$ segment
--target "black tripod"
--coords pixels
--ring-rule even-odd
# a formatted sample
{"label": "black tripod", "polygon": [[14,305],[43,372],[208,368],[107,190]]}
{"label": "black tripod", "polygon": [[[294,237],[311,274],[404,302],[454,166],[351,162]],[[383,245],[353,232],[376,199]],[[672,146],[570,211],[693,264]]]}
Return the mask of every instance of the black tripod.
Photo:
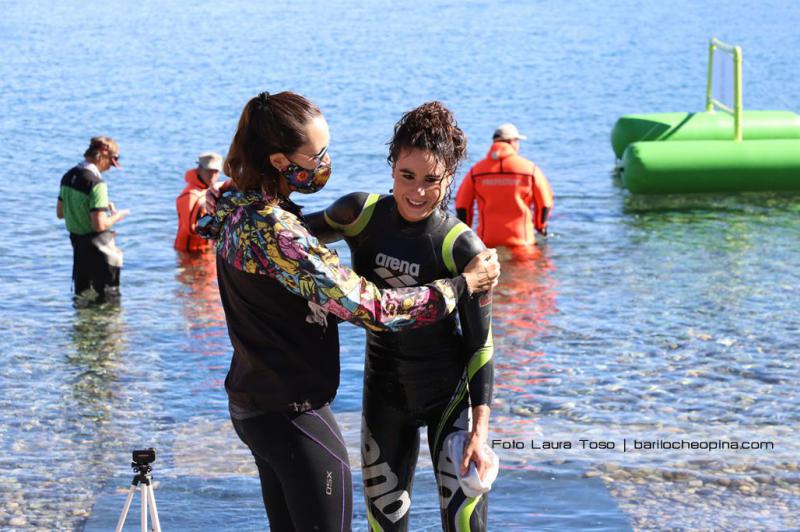
{"label": "black tripod", "polygon": [[[134,451],[134,460],[131,464],[135,474],[132,481],[123,510],[116,527],[116,532],[121,532],[123,528],[134,495],[137,487],[141,488],[142,497],[141,512],[141,532],[147,532],[148,516],[147,512],[149,507],[152,517],[152,530],[155,532],[161,532],[160,524],[152,484],[151,466],[147,463],[137,460],[137,451]],[[155,458],[155,453],[153,452],[153,461]]]}

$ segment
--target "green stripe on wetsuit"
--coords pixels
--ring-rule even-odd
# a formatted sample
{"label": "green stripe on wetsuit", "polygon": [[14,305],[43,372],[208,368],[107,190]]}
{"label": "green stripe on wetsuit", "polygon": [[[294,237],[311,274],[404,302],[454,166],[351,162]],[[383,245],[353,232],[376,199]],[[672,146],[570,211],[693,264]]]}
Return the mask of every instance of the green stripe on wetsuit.
{"label": "green stripe on wetsuit", "polygon": [[459,532],[471,532],[470,520],[475,507],[482,496],[480,495],[473,498],[467,498],[457,513],[456,521],[457,523]]}
{"label": "green stripe on wetsuit", "polygon": [[458,405],[467,393],[467,387],[466,382],[462,378],[456,391],[444,411],[441,417],[436,430],[433,449],[440,449],[440,442],[443,428]]}
{"label": "green stripe on wetsuit", "polygon": [[454,245],[459,236],[465,232],[470,231],[470,227],[463,223],[458,223],[447,232],[442,244],[442,258],[445,265],[452,275],[458,275],[453,252]]}
{"label": "green stripe on wetsuit", "polygon": [[[450,229],[444,239],[442,246],[442,255],[445,265],[454,276],[458,274],[454,258],[454,245],[459,236],[471,229],[465,223],[459,223]],[[470,358],[467,368],[467,380],[470,381],[480,369],[488,363],[493,358],[493,341],[491,325],[490,325],[486,340],[483,346]]]}
{"label": "green stripe on wetsuit", "polygon": [[493,343],[492,327],[490,323],[486,341],[482,347],[470,358],[467,368],[467,378],[469,382],[480,369],[486,365],[492,358],[494,348]]}
{"label": "green stripe on wetsuit", "polygon": [[329,226],[342,232],[345,237],[352,237],[356,236],[362,232],[369,222],[374,212],[376,202],[377,202],[381,195],[372,193],[367,196],[362,209],[357,218],[352,223],[344,225],[336,222],[325,212],[324,217]]}
{"label": "green stripe on wetsuit", "polygon": [[370,525],[370,532],[384,532],[382,528],[378,522],[372,514],[369,509],[369,502],[367,499],[367,518]]}

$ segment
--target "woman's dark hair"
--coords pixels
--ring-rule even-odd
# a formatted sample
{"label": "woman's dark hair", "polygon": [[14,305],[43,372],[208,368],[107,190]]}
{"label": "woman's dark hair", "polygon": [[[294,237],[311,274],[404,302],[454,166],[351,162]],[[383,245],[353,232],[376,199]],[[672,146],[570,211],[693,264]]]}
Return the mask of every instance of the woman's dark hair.
{"label": "woman's dark hair", "polygon": [[269,156],[276,153],[292,154],[308,140],[305,134],[306,125],[312,119],[322,114],[319,108],[301,95],[287,91],[272,95],[264,91],[248,101],[243,110],[223,167],[226,175],[231,177],[238,190],[262,190],[272,196],[278,195],[279,191],[278,182],[279,174],[269,161]]}
{"label": "woman's dark hair", "polygon": [[395,126],[394,135],[389,144],[389,153],[387,160],[390,165],[394,166],[402,151],[415,148],[429,151],[435,159],[444,165],[444,178],[449,180],[445,194],[440,204],[441,209],[446,211],[451,198],[455,174],[461,162],[466,158],[467,148],[467,137],[458,125],[453,114],[440,101],[430,101],[405,113]]}

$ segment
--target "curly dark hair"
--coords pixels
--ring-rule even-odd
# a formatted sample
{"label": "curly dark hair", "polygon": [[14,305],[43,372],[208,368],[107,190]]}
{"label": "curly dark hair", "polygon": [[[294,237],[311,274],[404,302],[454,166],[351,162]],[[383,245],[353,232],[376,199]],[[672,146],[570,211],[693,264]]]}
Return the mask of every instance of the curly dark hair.
{"label": "curly dark hair", "polygon": [[453,113],[439,101],[430,101],[405,113],[395,126],[393,137],[389,143],[389,154],[386,161],[393,167],[403,150],[416,148],[429,151],[435,158],[445,166],[444,179],[448,179],[447,189],[439,207],[446,211],[450,202],[454,183],[454,176],[461,162],[467,157],[467,138],[464,132],[459,128]]}

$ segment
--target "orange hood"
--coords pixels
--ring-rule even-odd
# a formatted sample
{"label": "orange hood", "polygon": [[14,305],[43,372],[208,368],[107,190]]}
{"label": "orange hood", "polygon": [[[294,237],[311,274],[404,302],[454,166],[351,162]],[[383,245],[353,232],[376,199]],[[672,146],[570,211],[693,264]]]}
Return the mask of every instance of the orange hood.
{"label": "orange hood", "polygon": [[207,189],[208,187],[200,178],[198,174],[197,168],[192,168],[194,169],[187,170],[185,174],[185,181],[193,188],[198,188]]}
{"label": "orange hood", "polygon": [[494,142],[490,148],[487,154],[486,158],[493,160],[501,160],[516,154],[517,153],[514,149],[509,143],[505,142]]}

